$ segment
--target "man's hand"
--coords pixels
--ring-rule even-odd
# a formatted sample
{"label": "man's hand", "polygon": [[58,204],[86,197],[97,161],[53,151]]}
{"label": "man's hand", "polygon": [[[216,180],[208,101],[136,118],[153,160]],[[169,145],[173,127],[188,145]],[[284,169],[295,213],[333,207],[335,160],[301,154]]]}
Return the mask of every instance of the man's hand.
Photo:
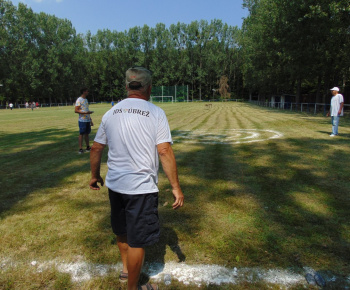
{"label": "man's hand", "polygon": [[90,153],[90,157],[91,175],[91,179],[89,183],[90,188],[94,190],[99,190],[100,188],[97,183],[100,183],[102,187],[104,184],[103,178],[101,177],[100,172],[100,167],[103,150],[105,146],[105,145],[99,143],[94,141]]}
{"label": "man's hand", "polygon": [[173,202],[172,206],[174,210],[179,208],[183,206],[184,202],[184,196],[181,189],[180,188],[178,189],[174,189],[172,190],[175,202],[174,200],[174,204]]}
{"label": "man's hand", "polygon": [[329,117],[330,116],[330,112],[328,112],[326,116]]}
{"label": "man's hand", "polygon": [[97,178],[91,178],[91,179],[89,183],[90,189],[95,190],[100,190],[100,188],[97,183],[100,183],[102,187],[104,185],[104,181],[102,177],[100,176]]}

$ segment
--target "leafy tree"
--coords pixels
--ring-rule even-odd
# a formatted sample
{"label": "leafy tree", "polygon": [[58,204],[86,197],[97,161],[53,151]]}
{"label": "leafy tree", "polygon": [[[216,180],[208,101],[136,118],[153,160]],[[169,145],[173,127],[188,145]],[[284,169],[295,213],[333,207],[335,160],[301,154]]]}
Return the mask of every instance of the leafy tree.
{"label": "leafy tree", "polygon": [[348,1],[310,0],[301,1],[293,0],[248,0],[243,3],[250,13],[243,23],[241,43],[243,50],[244,66],[243,70],[245,86],[249,88],[251,92],[256,91],[263,94],[273,94],[287,92],[296,94],[296,101],[299,102],[303,91],[314,92],[318,101],[323,88],[324,93],[331,83],[338,83],[343,75],[344,80],[349,77],[348,54],[344,54],[349,42],[349,8]]}

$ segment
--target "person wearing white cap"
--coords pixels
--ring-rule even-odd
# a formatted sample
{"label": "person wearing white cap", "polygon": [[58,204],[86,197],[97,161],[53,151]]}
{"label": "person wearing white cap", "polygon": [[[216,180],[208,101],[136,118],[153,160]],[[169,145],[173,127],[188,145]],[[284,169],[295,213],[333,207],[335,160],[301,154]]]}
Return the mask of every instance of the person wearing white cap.
{"label": "person wearing white cap", "polygon": [[339,88],[334,86],[331,90],[333,96],[331,100],[331,103],[330,110],[327,114],[327,117],[331,115],[332,130],[332,134],[329,136],[333,137],[338,135],[338,129],[340,116],[343,116],[344,99],[342,95],[340,94],[339,93]]}
{"label": "person wearing white cap", "polygon": [[117,237],[117,243],[123,265],[119,278],[120,282],[128,282],[128,290],[144,289],[149,290],[158,289],[157,285],[152,284],[138,285],[141,270],[145,254],[144,248],[158,242],[160,235],[160,228],[158,216],[158,165],[160,159],[164,171],[170,182],[174,201],[171,208],[178,209],[184,205],[184,197],[179,183],[175,158],[171,145],[172,141],[171,133],[165,113],[162,109],[149,102],[152,87],[151,72],[143,67],[132,67],[126,71],[126,87],[128,94],[128,98],[113,106],[103,117],[92,147],[90,155],[90,160],[92,176],[89,184],[91,189],[96,190],[100,189],[97,183],[103,185],[104,181],[100,175],[100,167],[103,148],[108,144],[108,172],[106,178],[106,185],[109,190],[109,196],[111,208],[111,223],[113,231]]}

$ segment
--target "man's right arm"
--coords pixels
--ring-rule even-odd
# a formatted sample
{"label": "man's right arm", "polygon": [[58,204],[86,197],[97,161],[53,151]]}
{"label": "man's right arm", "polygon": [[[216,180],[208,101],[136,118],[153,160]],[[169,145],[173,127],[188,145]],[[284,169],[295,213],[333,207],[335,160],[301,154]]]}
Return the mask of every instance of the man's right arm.
{"label": "man's right arm", "polygon": [[163,169],[172,187],[173,196],[175,200],[172,206],[174,210],[183,206],[184,202],[184,196],[180,187],[177,170],[176,162],[174,154],[170,143],[166,142],[167,143],[162,143],[157,145],[158,152]]}
{"label": "man's right arm", "polygon": [[90,111],[86,112],[85,112],[81,110],[81,106],[75,106],[75,113],[82,114],[90,114],[94,113]]}
{"label": "man's right arm", "polygon": [[102,156],[103,151],[106,145],[98,143],[99,142],[94,142],[91,149],[90,153],[90,157],[91,175],[92,173],[91,179],[89,183],[90,188],[94,190],[98,190],[101,188],[96,183],[100,183],[102,187],[104,184],[103,178],[100,175],[100,168]]}
{"label": "man's right arm", "polygon": [[80,111],[80,106],[75,106],[75,113],[78,113],[79,115]]}

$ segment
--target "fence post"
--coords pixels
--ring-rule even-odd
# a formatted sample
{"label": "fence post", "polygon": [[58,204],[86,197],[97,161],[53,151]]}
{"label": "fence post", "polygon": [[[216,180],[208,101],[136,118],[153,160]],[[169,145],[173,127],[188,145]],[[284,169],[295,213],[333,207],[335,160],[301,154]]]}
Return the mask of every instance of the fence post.
{"label": "fence post", "polygon": [[188,84],[187,87],[187,102],[189,102],[189,95]]}

